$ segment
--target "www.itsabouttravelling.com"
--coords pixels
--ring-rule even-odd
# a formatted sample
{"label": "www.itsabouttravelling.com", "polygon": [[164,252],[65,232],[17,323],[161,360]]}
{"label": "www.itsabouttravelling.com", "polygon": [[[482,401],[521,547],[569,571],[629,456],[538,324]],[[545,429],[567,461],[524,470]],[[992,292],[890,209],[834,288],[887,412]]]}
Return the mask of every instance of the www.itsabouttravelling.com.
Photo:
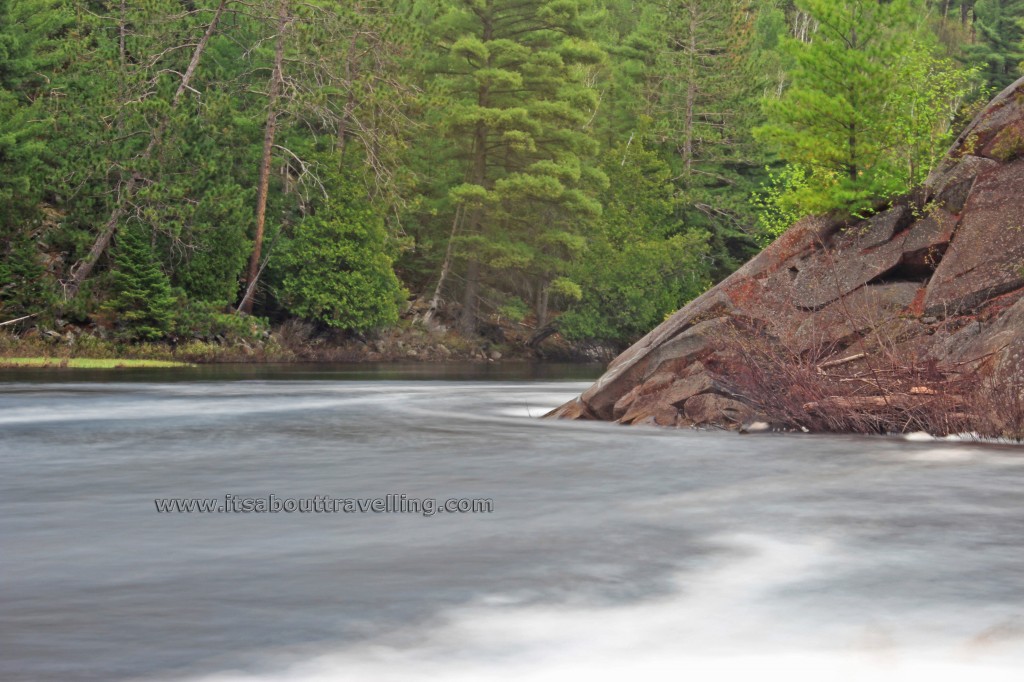
{"label": "www.itsabouttravelling.com", "polygon": [[439,513],[457,514],[493,512],[493,500],[486,498],[453,498],[443,499],[410,497],[404,494],[390,494],[373,498],[344,498],[319,495],[305,498],[281,497],[273,494],[263,497],[255,496],[239,496],[228,493],[222,498],[156,498],[154,502],[157,513],[370,513],[420,514],[424,516],[432,516]]}

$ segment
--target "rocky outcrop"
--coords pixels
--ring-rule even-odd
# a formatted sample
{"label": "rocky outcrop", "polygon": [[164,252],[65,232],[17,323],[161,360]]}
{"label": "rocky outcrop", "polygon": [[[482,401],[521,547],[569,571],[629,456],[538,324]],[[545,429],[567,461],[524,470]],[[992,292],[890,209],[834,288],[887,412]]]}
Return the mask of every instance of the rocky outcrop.
{"label": "rocky outcrop", "polygon": [[[764,399],[755,400],[745,393],[741,378],[753,362],[751,347],[757,339],[767,339],[800,362],[872,371],[872,359],[883,353],[935,366],[972,366],[984,375],[1020,373],[1024,362],[1024,82],[1023,78],[1001,94],[964,131],[918,193],[900,199],[868,220],[859,222],[817,217],[805,218],[726,280],[696,299],[615,359],[602,377],[579,398],[553,411],[550,416],[672,426],[713,426],[735,428],[764,416]],[[914,387],[920,395],[933,395],[936,390]]]}

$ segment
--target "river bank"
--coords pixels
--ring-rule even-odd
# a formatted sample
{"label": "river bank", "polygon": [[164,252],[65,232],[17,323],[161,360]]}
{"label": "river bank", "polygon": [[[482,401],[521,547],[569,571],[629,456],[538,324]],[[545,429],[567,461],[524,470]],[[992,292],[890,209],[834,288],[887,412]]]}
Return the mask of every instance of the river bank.
{"label": "river bank", "polygon": [[155,361],[203,364],[216,363],[374,363],[381,362],[440,363],[461,362],[477,363],[514,362],[590,363],[611,361],[616,349],[582,343],[571,343],[556,333],[537,343],[530,343],[535,330],[527,326],[510,323],[489,325],[479,337],[468,338],[444,326],[428,326],[412,320],[402,320],[396,327],[365,335],[348,335],[330,330],[323,330],[298,320],[290,320],[274,328],[253,324],[251,332],[243,333],[226,332],[204,337],[170,338],[165,341],[128,343],[118,340],[103,328],[60,323],[0,331],[0,366],[13,359],[34,359],[44,364],[73,360]]}

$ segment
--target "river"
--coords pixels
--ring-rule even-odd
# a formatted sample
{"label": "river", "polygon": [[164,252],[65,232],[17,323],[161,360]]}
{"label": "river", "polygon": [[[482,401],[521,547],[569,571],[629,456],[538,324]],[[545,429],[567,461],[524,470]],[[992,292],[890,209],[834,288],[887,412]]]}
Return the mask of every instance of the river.
{"label": "river", "polygon": [[[679,431],[537,420],[538,416],[586,388],[593,368],[481,368],[213,368],[100,372],[9,371],[0,374],[0,676],[2,680],[376,681],[581,680],[1019,680],[1024,670],[1024,459],[1015,447],[873,438]],[[292,512],[158,513],[154,499],[255,499],[363,498],[489,500],[491,512]]]}

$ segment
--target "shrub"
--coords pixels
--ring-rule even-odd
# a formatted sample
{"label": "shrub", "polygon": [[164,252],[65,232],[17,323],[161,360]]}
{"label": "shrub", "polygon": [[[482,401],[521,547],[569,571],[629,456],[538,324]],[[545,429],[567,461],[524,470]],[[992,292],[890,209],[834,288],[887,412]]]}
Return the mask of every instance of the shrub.
{"label": "shrub", "polygon": [[190,301],[175,318],[174,330],[180,336],[190,336],[206,340],[221,337],[228,340],[242,339],[240,340],[254,341],[265,337],[269,331],[269,326],[264,319],[246,315],[238,315],[223,312],[221,306],[212,303],[200,301]]}
{"label": "shrub", "polygon": [[392,268],[392,262],[387,252],[387,234],[381,218],[370,209],[355,202],[333,199],[314,214],[307,218],[298,226],[295,237],[286,244],[282,262],[283,271],[282,300],[289,311],[304,318],[348,331],[366,331],[395,324],[398,319],[398,304],[406,295]]}

